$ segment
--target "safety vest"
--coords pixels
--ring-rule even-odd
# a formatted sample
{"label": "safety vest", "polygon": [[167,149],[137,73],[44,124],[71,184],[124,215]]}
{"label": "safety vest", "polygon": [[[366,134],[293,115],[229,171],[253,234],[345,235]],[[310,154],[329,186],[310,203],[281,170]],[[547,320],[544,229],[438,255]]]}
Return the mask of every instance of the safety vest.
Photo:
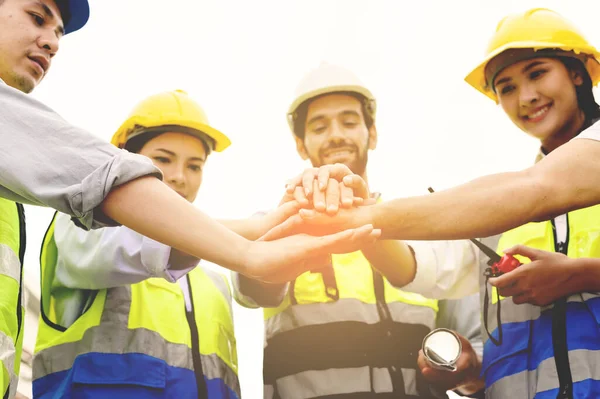
{"label": "safety vest", "polygon": [[347,394],[353,397],[369,398],[376,397],[392,397],[430,397],[429,389],[421,378],[417,368],[417,358],[424,336],[434,327],[438,308],[437,301],[397,289],[371,267],[361,251],[340,255],[332,255],[330,265],[303,274],[291,283],[284,301],[276,308],[264,308],[265,326],[264,371],[265,398],[316,398]]}
{"label": "safety vest", "polygon": [[[501,303],[502,343],[497,346],[483,333],[484,351],[482,372],[485,380],[487,398],[556,398],[562,382],[571,377],[573,398],[600,398],[600,298],[598,293],[583,292],[569,296],[566,300],[566,323],[553,327],[554,305],[543,307],[527,304],[515,305],[511,298],[500,298]],[[600,257],[600,205],[567,213],[568,227],[566,249],[556,248],[553,221],[526,224],[501,235],[482,240],[485,244],[495,247],[494,242],[498,243],[498,252],[517,244],[521,244],[547,251],[560,251],[572,258]],[[498,300],[494,289],[489,305],[487,324],[493,337],[498,338],[496,315]],[[563,350],[567,359],[560,362],[557,370],[555,358]],[[488,266],[482,258],[481,265],[482,271]],[[524,263],[530,261],[525,258],[518,258]],[[566,330],[566,337],[559,329]],[[485,287],[482,278],[482,293]]]}
{"label": "safety vest", "polygon": [[0,198],[0,363],[2,370],[0,377],[0,394],[3,399],[12,398],[16,395],[23,340],[23,332],[24,308],[22,284],[22,267],[25,250],[25,220],[23,206],[7,200]]}
{"label": "safety vest", "polygon": [[[33,366],[33,393],[36,398],[86,397],[91,398],[131,397],[156,398],[213,398],[236,399],[240,397],[240,388],[237,373],[237,356],[233,324],[230,289],[225,276],[198,266],[186,275],[188,292],[184,293],[180,285],[158,278],[151,278],[136,284],[96,291],[94,299],[79,318],[68,328],[58,325],[51,286],[57,262],[57,249],[54,239],[54,223],[52,223],[44,240],[41,256],[42,289],[41,296],[41,314]],[[186,307],[185,294],[191,298],[191,307]]]}

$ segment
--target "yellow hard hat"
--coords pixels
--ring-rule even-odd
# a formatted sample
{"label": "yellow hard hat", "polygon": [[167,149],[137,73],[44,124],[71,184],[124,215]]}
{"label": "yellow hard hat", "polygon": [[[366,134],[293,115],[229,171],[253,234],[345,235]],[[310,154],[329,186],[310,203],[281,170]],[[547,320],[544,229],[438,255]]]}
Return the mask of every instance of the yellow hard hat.
{"label": "yellow hard hat", "polygon": [[143,100],[134,107],[128,118],[120,127],[111,139],[111,143],[123,149],[128,140],[136,136],[161,127],[180,127],[185,132],[197,136],[203,140],[208,141],[208,145],[214,144],[214,150],[218,152],[222,151],[232,143],[226,135],[210,126],[204,110],[182,90],[174,90],[153,95]]}
{"label": "yellow hard hat", "polygon": [[[531,49],[535,52],[542,50],[557,50],[553,55],[568,56],[580,59],[584,64],[590,76],[594,87],[600,80],[600,54],[585,38],[573,24],[554,11],[543,8],[534,8],[523,13],[507,16],[498,23],[495,34],[490,41],[486,52],[487,56],[464,80],[473,87],[498,103],[497,97],[493,90],[492,83],[486,75],[486,68],[491,60],[507,50],[518,49]],[[553,53],[544,53],[540,52],[539,56]],[[517,58],[513,63],[522,60]]]}
{"label": "yellow hard hat", "polygon": [[294,124],[296,117],[296,111],[301,104],[310,99],[325,94],[339,92],[351,92],[359,94],[363,96],[367,102],[366,108],[374,120],[376,111],[376,101],[373,95],[353,73],[346,69],[338,66],[326,63],[322,63],[319,67],[311,71],[305,76],[297,87],[295,94],[294,100],[290,106],[287,115],[288,123],[293,133],[294,129]]}

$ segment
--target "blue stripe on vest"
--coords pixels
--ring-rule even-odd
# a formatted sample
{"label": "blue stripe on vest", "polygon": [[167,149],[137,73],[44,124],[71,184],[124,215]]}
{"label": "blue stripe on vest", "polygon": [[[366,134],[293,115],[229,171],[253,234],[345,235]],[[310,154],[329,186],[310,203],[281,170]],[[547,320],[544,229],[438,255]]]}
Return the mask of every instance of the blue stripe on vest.
{"label": "blue stripe on vest", "polygon": [[[482,369],[485,373],[485,382],[488,387],[501,378],[527,370],[535,370],[543,360],[554,357],[551,331],[552,309],[547,309],[537,320],[503,324],[503,344],[497,347],[489,339],[484,346],[484,355]],[[580,302],[568,302],[567,307],[567,327],[568,349],[573,350],[579,349],[600,350],[600,298],[592,298],[584,303]],[[497,337],[498,329],[493,332],[493,337]],[[531,349],[528,348],[531,339]]]}
{"label": "blue stripe on vest", "polygon": [[[77,357],[72,369],[48,375],[33,382],[33,393],[35,398],[43,399],[74,398],[106,398],[115,399],[141,397],[152,399],[179,398],[198,398],[194,371],[188,369],[169,366],[162,360],[143,354],[136,353],[128,354],[109,354],[92,352]],[[218,378],[206,381],[210,399],[238,399],[237,395],[227,386],[222,379]]]}

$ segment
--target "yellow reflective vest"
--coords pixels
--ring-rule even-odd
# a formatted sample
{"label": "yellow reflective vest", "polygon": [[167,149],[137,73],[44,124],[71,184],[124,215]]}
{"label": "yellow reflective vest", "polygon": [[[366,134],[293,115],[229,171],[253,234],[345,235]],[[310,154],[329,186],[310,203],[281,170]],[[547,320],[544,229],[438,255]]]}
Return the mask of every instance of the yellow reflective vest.
{"label": "yellow reflective vest", "polygon": [[25,248],[25,224],[24,213],[22,205],[0,198],[0,363],[1,367],[0,382],[0,394],[3,399],[14,397],[16,393],[22,348],[24,311],[22,285],[22,267]]}
{"label": "yellow reflective vest", "polygon": [[[84,397],[88,398],[133,397],[156,398],[215,398],[238,399],[240,395],[230,289],[225,276],[205,268],[197,267],[186,275],[187,293],[177,284],[158,278],[151,278],[136,284],[96,291],[94,299],[79,318],[68,328],[57,325],[53,300],[52,282],[56,266],[57,248],[53,238],[54,227],[52,223],[43,243],[41,257],[42,279],[42,307],[33,368],[33,390],[35,398]],[[192,299],[186,305],[185,295]]]}
{"label": "yellow reflective vest", "polygon": [[[564,381],[575,398],[600,397],[600,296],[594,292],[584,292],[571,295],[566,299],[566,320],[558,324],[560,328],[553,326],[556,304],[544,307],[527,304],[515,305],[511,298],[500,298],[503,339],[501,345],[496,345],[484,334],[483,374],[486,382],[486,397],[495,399],[504,398],[556,398],[560,387]],[[567,240],[564,248],[557,248],[554,221],[529,223],[505,233],[500,237],[483,239],[484,243],[492,245],[496,240],[498,252],[519,244],[547,251],[565,253],[572,258],[600,258],[600,206],[595,206],[567,213]],[[499,334],[496,312],[499,305],[495,290],[491,294],[487,321],[490,333],[497,339]],[[557,365],[555,356],[569,355]],[[530,261],[525,258],[519,258],[524,264]],[[482,269],[488,266],[481,262]]]}
{"label": "yellow reflective vest", "polygon": [[378,272],[374,270],[361,251],[332,256],[330,265],[315,265],[315,271],[304,273],[290,284],[287,295],[278,308],[264,309],[265,325],[264,372],[265,398],[324,397],[346,394],[360,394],[375,397],[378,393],[406,397],[433,397],[417,369],[417,357],[423,338],[435,325],[438,308],[437,301],[425,298],[417,294],[405,292],[393,286]]}

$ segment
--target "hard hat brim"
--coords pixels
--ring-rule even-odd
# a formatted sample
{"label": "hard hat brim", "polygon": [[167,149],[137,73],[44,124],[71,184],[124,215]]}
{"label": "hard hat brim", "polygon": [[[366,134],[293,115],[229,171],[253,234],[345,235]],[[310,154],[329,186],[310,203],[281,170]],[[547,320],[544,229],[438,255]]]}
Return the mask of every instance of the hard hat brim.
{"label": "hard hat brim", "polygon": [[[127,131],[137,125],[143,127],[152,128],[162,126],[183,126],[203,133],[213,139],[215,143],[214,151],[221,152],[231,145],[231,140],[222,132],[206,124],[178,119],[174,120],[162,120],[159,126],[155,123],[145,123],[143,118],[136,117],[128,120],[121,126],[110,142],[118,147],[122,147],[130,137],[123,137]],[[199,135],[198,138],[203,139],[205,138]]]}
{"label": "hard hat brim", "polygon": [[[301,104],[318,96],[342,92],[350,92],[359,94],[363,96],[368,100],[375,101],[373,94],[365,87],[354,85],[341,85],[335,86],[325,87],[305,93],[301,96],[297,97],[288,109],[288,123],[291,130],[294,131],[294,118],[292,117]],[[373,117],[375,117],[375,109],[373,109]]]}
{"label": "hard hat brim", "polygon": [[525,41],[521,42],[512,42],[498,48],[492,52],[474,69],[463,79],[470,85],[489,98],[498,103],[498,99],[492,88],[488,86],[485,76],[485,69],[487,65],[492,59],[505,51],[510,49],[529,48],[536,50],[547,49],[560,49],[566,51],[572,51],[578,54],[584,53],[593,57],[585,65],[592,81],[593,86],[597,85],[600,81],[600,53],[590,46],[584,47],[580,46],[574,47],[565,46],[564,43],[554,43],[531,41]]}

